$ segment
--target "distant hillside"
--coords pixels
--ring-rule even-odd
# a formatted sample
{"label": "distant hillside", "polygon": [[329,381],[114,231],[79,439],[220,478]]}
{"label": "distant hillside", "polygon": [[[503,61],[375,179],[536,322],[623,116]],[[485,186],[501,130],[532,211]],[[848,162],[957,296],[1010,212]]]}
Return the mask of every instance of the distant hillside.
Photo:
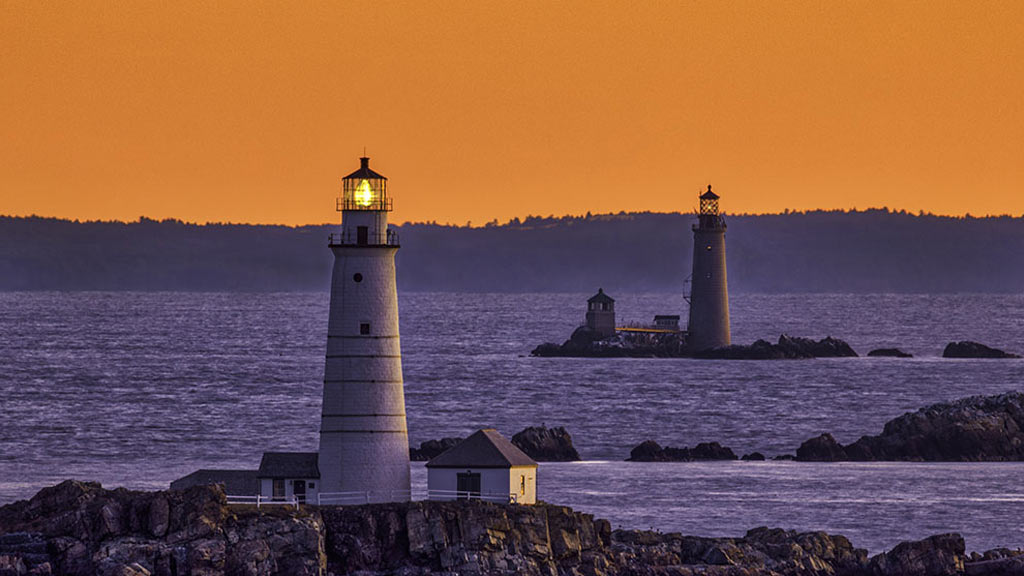
{"label": "distant hillside", "polygon": [[[1024,292],[1024,217],[954,218],[871,210],[862,212],[816,212],[779,215],[726,217],[730,289],[740,292]],[[57,219],[0,217],[0,290],[229,290],[262,291],[324,290],[329,282],[332,257],[325,240],[333,226],[196,225],[143,219],[132,223],[79,223]],[[591,291],[600,286],[614,292],[679,291],[689,272],[693,215],[640,213],[581,217],[535,218],[478,228],[413,223],[398,227],[403,247],[399,252],[399,286],[401,290],[518,292]]]}

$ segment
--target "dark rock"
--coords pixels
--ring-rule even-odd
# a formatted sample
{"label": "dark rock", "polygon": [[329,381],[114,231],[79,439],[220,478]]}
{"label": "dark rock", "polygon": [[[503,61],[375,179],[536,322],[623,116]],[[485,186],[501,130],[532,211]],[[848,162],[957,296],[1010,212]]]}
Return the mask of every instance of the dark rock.
{"label": "dark rock", "polygon": [[656,442],[648,439],[632,449],[628,461],[647,462],[681,462],[715,460],[736,460],[737,456],[730,448],[722,446],[716,442],[698,444],[693,448],[686,448],[662,447]]}
{"label": "dark rock", "polygon": [[826,433],[806,441],[798,448],[796,455],[796,460],[808,462],[832,462],[845,461],[849,459],[843,446],[838,442],[834,438],[831,434]]}
{"label": "dark rock", "polygon": [[0,507],[0,575],[153,576],[230,574],[255,576],[345,574],[422,576],[436,574],[553,576],[557,574],[600,575],[862,576],[976,574],[1014,574],[1017,558],[1011,551],[985,553],[965,564],[963,539],[957,535],[944,535],[898,545],[891,551],[868,559],[865,550],[854,548],[845,537],[821,532],[801,533],[774,528],[756,528],[740,538],[708,538],[644,531],[611,530],[610,523],[562,506],[499,504],[468,500],[443,502],[431,501],[336,507],[272,508],[228,507],[221,487],[207,486],[153,493],[102,489],[98,484],[67,482],[40,492],[33,499]]}
{"label": "dark rock", "polygon": [[959,534],[944,534],[917,541],[901,543],[890,551],[871,558],[869,565],[870,573],[876,576],[949,576],[963,574],[965,545],[964,540]]}
{"label": "dark rock", "polygon": [[746,461],[765,461],[766,459],[765,455],[756,451],[748,454],[744,454],[741,458],[741,460]]}
{"label": "dark rock", "polygon": [[867,356],[872,357],[884,357],[907,358],[911,358],[914,356],[897,348],[882,348],[880,349],[875,349],[868,352]]}
{"label": "dark rock", "polygon": [[418,448],[410,448],[410,459],[413,461],[427,461],[437,456],[460,443],[465,438],[453,437],[449,437],[438,440],[429,440],[422,442]]}
{"label": "dark rock", "polygon": [[898,417],[885,424],[882,434],[875,436],[865,436],[843,448],[828,435],[806,441],[798,452],[798,459],[824,461],[850,460],[857,461],[1024,461],[1024,393],[1015,392],[994,396],[974,396],[947,403],[936,404]]}
{"label": "dark rock", "polygon": [[1024,550],[1010,550],[1004,548],[987,551],[982,554],[972,552],[970,557],[965,560],[965,574],[969,576],[1024,576]]}
{"label": "dark rock", "polygon": [[775,359],[802,359],[836,357],[857,357],[856,352],[844,341],[828,337],[818,341],[806,338],[792,337],[784,334],[779,337],[778,344],[773,344],[764,340],[758,340],[749,346],[735,345],[703,351],[695,354],[696,357],[708,359],[770,360]]}
{"label": "dark rock", "polygon": [[585,357],[602,358],[625,357],[686,357],[684,333],[619,333],[611,337],[603,338],[583,325],[574,331],[570,338],[561,345],[550,343],[541,344],[531,352],[531,356],[548,357]]}
{"label": "dark rock", "polygon": [[789,454],[781,454],[783,455],[778,455],[772,458],[772,460],[777,461],[792,461],[796,460],[796,456]]}
{"label": "dark rock", "polygon": [[[551,428],[541,427],[527,427],[513,436],[511,442],[517,446],[533,459],[539,461],[577,461],[581,459],[573,444],[571,436],[564,427]],[[438,440],[428,440],[421,443],[419,448],[410,448],[410,459],[414,461],[428,461],[460,443],[464,439],[459,437],[449,437]]]}
{"label": "dark rock", "polygon": [[945,358],[997,359],[1020,358],[1020,356],[1015,354],[1005,352],[1001,350],[992,348],[976,342],[968,341],[963,341],[959,342],[951,342],[944,348],[943,356]]}
{"label": "dark rock", "polygon": [[821,340],[817,341],[807,338],[791,337],[784,334],[779,337],[778,347],[796,354],[807,354],[816,358],[839,357],[858,357],[857,353],[844,341],[829,336]]}
{"label": "dark rock", "polygon": [[548,428],[544,426],[538,427],[529,427],[512,436],[511,442],[533,459],[539,461],[577,461],[581,459],[573,444],[571,436],[564,427]]}
{"label": "dark rock", "polygon": [[751,345],[734,345],[706,350],[696,353],[695,357],[706,359],[751,360],[802,359],[809,359],[814,357],[808,353],[795,350],[787,350],[760,338]]}

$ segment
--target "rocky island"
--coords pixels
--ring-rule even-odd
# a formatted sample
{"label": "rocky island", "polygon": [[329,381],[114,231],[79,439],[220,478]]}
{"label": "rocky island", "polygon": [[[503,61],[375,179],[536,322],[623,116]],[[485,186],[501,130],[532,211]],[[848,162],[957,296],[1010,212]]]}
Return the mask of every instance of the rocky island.
{"label": "rocky island", "polygon": [[794,337],[782,334],[775,344],[762,339],[750,345],[733,345],[700,351],[691,351],[687,346],[685,333],[623,334],[602,338],[585,327],[579,327],[563,345],[546,343],[536,347],[530,355],[541,357],[646,357],[745,360],[807,359],[816,358],[858,357],[857,353],[845,342],[830,336],[816,341],[810,338]]}
{"label": "rocky island", "polygon": [[431,574],[492,575],[602,575],[855,576],[993,574],[1024,574],[1024,552],[1001,550],[967,556],[963,538],[952,533],[897,545],[892,550],[872,557],[839,535],[757,527],[738,538],[711,538],[635,530],[612,530],[609,522],[565,507],[546,504],[527,506],[468,501],[440,502],[433,501],[316,508],[229,506],[220,486],[193,487],[182,491],[144,492],[104,489],[97,483],[70,481],[40,491],[36,496],[0,508],[0,575],[137,576],[262,575],[426,575]]}

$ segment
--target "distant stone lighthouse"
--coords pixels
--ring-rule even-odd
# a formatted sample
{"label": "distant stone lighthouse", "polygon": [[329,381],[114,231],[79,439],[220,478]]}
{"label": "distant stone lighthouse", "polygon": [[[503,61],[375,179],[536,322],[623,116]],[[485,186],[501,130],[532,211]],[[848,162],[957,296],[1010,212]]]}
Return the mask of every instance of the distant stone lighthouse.
{"label": "distant stone lighthouse", "polygon": [[719,196],[714,193],[709,185],[707,191],[699,197],[698,223],[693,226],[694,238],[688,335],[688,347],[692,352],[731,345],[726,265],[725,222],[719,211]]}
{"label": "distant stone lighthouse", "polygon": [[342,193],[336,208],[342,212],[341,232],[330,236],[329,245],[335,257],[332,279],[318,464],[321,477],[320,493],[366,493],[368,501],[401,501],[410,499],[409,447],[406,420],[399,329],[395,258],[399,245],[397,236],[388,229],[387,216],[393,203],[386,190],[387,179],[369,168],[369,158],[362,157],[360,168],[342,179]]}

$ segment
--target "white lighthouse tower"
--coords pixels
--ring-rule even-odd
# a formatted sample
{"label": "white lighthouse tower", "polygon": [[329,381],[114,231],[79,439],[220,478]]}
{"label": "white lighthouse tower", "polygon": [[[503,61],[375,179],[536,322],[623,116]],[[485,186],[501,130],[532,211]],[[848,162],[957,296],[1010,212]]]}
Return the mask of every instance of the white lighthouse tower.
{"label": "white lighthouse tower", "polygon": [[[395,257],[399,246],[397,236],[388,229],[387,215],[392,209],[392,201],[387,192],[387,179],[369,168],[369,158],[362,157],[360,169],[343,178],[341,195],[336,208],[342,212],[341,232],[330,236],[329,245],[335,257],[332,279],[318,465],[321,477],[320,493],[364,494],[367,501],[409,501],[410,479],[409,452],[400,346]],[[344,502],[346,497],[339,494],[338,502]]]}
{"label": "white lighthouse tower", "polygon": [[698,223],[693,226],[694,241],[688,335],[688,348],[694,352],[731,345],[731,340],[727,280],[725,235],[727,226],[719,211],[719,196],[713,192],[710,185],[700,197]]}

